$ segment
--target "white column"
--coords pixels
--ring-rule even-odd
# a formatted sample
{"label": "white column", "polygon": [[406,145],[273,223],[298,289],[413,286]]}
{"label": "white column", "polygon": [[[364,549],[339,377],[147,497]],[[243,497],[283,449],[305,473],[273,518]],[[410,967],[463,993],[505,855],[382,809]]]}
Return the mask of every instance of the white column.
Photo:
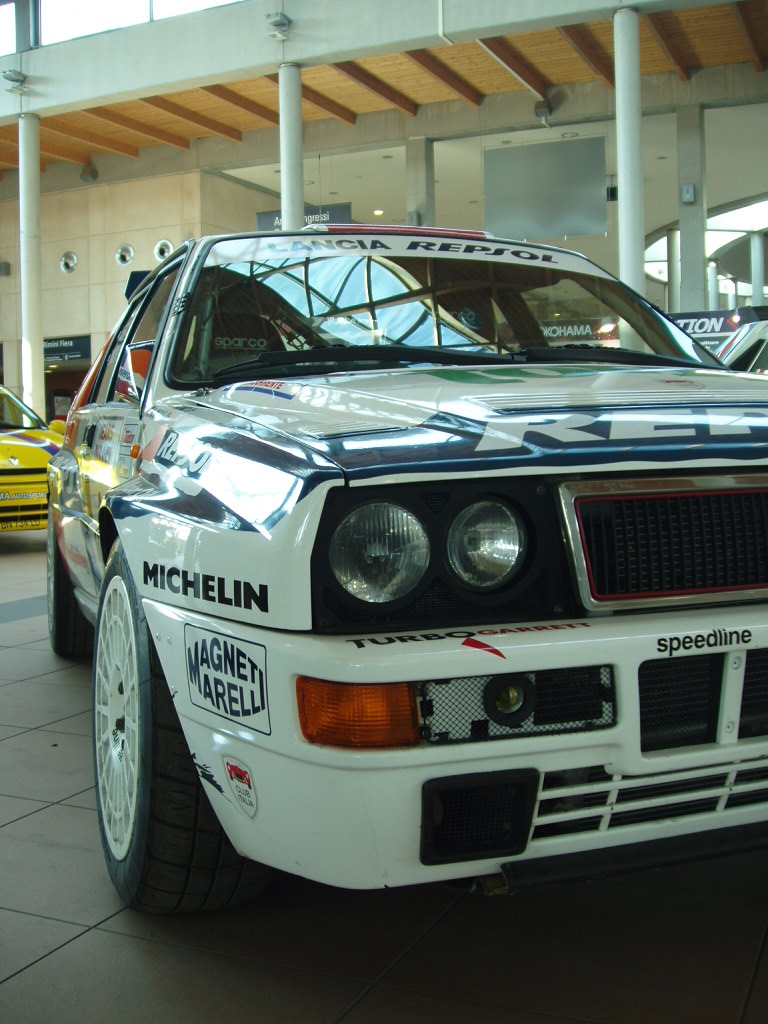
{"label": "white column", "polygon": [[407,212],[408,224],[436,226],[435,202],[434,147],[433,140],[425,138],[416,138],[406,140],[406,170]]}
{"label": "white column", "polygon": [[720,307],[720,300],[718,270],[716,262],[710,261],[707,268],[708,290],[708,296],[707,309],[711,311],[717,311]]}
{"label": "white column", "polygon": [[681,306],[684,311],[696,311],[704,309],[707,298],[706,277],[707,260],[706,255],[706,229],[707,211],[705,173],[704,116],[703,109],[697,105],[677,108],[679,209],[679,218],[681,241]]}
{"label": "white column", "polygon": [[279,69],[279,108],[281,187],[281,209],[282,231],[301,230],[304,226],[304,194],[301,68],[295,64],[282,64]]}
{"label": "white column", "polygon": [[751,253],[751,274],[752,296],[752,306],[763,305],[765,300],[765,247],[764,236],[762,232],[753,232],[750,237]]}
{"label": "white column", "polygon": [[677,312],[681,311],[680,300],[680,236],[678,230],[672,230],[667,233],[667,271],[668,275],[667,306],[667,312]]}
{"label": "white column", "polygon": [[21,361],[21,345],[18,340],[3,342],[3,385],[19,397],[23,399],[23,387]]}
{"label": "white column", "polygon": [[645,227],[642,152],[642,116],[638,12],[630,9],[619,9],[614,16],[614,65],[615,75],[619,244],[619,271],[622,279],[641,294],[645,294]]}
{"label": "white column", "polygon": [[42,265],[40,217],[40,130],[39,117],[34,114],[21,114],[19,120],[19,180],[20,214],[21,308],[22,345],[21,345],[23,400],[39,414],[45,418],[44,355],[43,350],[41,269]]}

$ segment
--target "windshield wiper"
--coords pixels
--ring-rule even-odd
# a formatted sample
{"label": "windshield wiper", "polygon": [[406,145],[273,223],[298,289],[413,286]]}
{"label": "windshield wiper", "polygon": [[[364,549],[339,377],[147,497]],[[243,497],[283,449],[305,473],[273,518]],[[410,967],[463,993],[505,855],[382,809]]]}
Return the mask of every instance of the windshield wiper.
{"label": "windshield wiper", "polygon": [[656,353],[613,348],[606,346],[599,347],[588,345],[575,344],[571,345],[566,344],[558,347],[537,346],[526,348],[514,354],[513,358],[515,362],[533,363],[538,362],[610,362],[628,365],[667,365],[689,367],[699,367],[704,365],[683,356],[672,356]]}
{"label": "windshield wiper", "polygon": [[302,351],[270,351],[216,370],[212,375],[211,380],[236,379],[244,375],[263,370],[288,369],[295,375],[303,366],[316,367],[326,365],[347,367],[356,363],[371,363],[383,368],[424,364],[457,365],[471,365],[476,364],[491,365],[510,361],[507,355],[484,352],[470,352],[439,348],[417,348],[399,345],[373,346],[345,346],[341,345],[310,349]]}

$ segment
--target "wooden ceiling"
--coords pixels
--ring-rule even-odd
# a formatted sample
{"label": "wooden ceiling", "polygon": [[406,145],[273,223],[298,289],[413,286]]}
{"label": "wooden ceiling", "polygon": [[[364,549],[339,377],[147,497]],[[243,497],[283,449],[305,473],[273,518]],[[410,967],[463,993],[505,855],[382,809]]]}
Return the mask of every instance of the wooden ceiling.
{"label": "wooden ceiling", "polygon": [[[423,106],[457,99],[478,107],[486,96],[527,91],[536,99],[543,99],[551,87],[599,82],[613,89],[613,25],[609,20],[520,35],[482,39],[457,45],[411,51],[302,69],[304,122],[332,117],[350,125],[367,113],[396,109],[411,117]],[[217,136],[239,143],[245,133],[276,127],[279,120],[277,75],[268,76],[91,108],[42,119],[40,130],[41,165],[64,161],[85,167],[104,152],[136,159],[142,148],[159,145],[188,150],[194,140]],[[640,25],[641,74],[672,73],[687,81],[697,70],[735,64],[751,64],[757,73],[764,73],[768,62],[768,0],[747,0],[698,9],[642,15]],[[17,126],[0,126],[0,171],[18,167]]]}

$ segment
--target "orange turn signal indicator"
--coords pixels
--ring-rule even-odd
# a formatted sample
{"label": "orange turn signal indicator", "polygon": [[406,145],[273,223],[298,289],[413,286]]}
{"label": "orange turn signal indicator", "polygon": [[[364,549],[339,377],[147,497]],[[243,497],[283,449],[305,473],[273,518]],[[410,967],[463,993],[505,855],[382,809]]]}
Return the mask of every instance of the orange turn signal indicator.
{"label": "orange turn signal indicator", "polygon": [[376,749],[412,746],[419,742],[419,723],[414,683],[358,684],[339,683],[299,675],[297,679],[297,695],[300,723],[304,737],[311,743],[358,749]]}

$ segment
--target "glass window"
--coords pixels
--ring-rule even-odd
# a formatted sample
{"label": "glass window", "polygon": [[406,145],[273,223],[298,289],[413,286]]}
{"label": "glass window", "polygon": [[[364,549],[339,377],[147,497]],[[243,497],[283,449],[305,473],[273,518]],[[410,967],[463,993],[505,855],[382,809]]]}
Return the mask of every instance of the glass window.
{"label": "glass window", "polygon": [[[240,2],[243,0],[121,0],[117,3],[100,0],[41,0],[41,40],[43,45],[50,44],[129,26]],[[14,30],[14,44],[11,53],[15,48],[15,34]]]}
{"label": "glass window", "polygon": [[0,6],[0,55],[4,55],[11,54],[16,52],[16,30],[15,7],[15,3],[8,3]]}
{"label": "glass window", "polygon": [[[441,257],[422,254],[437,242],[401,243],[380,243],[388,254],[330,253],[334,240],[321,237],[295,243],[297,256],[268,256],[259,240],[237,239],[214,244],[197,281],[174,358],[173,375],[179,383],[200,383],[273,367],[304,367],[320,363],[320,353],[297,360],[297,354],[313,349],[405,347],[424,350],[424,362],[436,348],[488,358],[555,349],[591,349],[595,357],[610,361],[612,351],[709,362],[692,340],[619,283],[575,257],[531,254],[507,261],[472,258]],[[376,352],[360,354],[370,361]],[[350,354],[339,362],[350,366]],[[323,358],[324,367],[334,360]]]}
{"label": "glass window", "polygon": [[149,301],[137,302],[118,330],[114,346],[108,357],[95,400],[99,404],[111,400],[138,403],[142,394],[159,330],[178,272],[176,267],[171,273],[166,274],[156,287]]}
{"label": "glass window", "polygon": [[30,409],[10,392],[0,391],[0,430],[37,429],[45,429],[45,423]]}
{"label": "glass window", "polygon": [[106,3],[101,0],[41,0],[40,30],[42,44],[46,45],[149,21],[149,0],[123,0],[119,3]]}
{"label": "glass window", "polygon": [[158,20],[186,13],[190,13],[235,3],[243,0],[153,0],[152,11],[152,19]]}

